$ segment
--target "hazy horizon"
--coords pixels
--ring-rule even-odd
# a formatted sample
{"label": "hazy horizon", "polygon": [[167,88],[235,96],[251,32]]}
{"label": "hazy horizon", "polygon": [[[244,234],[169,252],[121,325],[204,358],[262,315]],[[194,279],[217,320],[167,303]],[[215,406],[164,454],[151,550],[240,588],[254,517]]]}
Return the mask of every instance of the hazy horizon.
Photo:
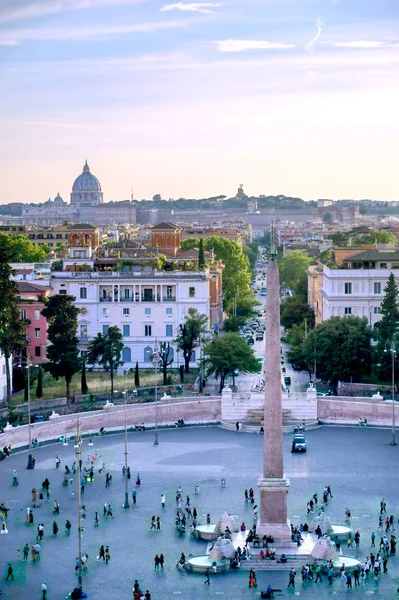
{"label": "hazy horizon", "polygon": [[304,198],[399,200],[396,147],[399,134],[399,4],[394,0],[279,0],[211,0],[202,2],[145,0],[17,0],[0,4],[0,55],[2,88],[0,126],[1,149],[0,202],[43,202],[59,193],[68,202],[74,179],[81,173],[85,158],[103,187],[104,202],[130,198],[132,185],[135,199],[150,198],[158,192],[165,198],[202,198],[223,194],[233,197],[240,182],[249,196],[281,194]]}

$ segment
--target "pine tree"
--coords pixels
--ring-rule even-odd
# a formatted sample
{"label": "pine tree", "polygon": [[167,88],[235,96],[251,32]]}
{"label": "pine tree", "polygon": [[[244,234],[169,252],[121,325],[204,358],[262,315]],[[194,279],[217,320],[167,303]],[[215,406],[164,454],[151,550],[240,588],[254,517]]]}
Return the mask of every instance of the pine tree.
{"label": "pine tree", "polygon": [[[385,381],[389,381],[391,377],[391,358],[390,349],[394,347],[399,351],[399,337],[398,333],[399,329],[399,287],[395,280],[393,273],[391,273],[388,278],[384,291],[385,295],[381,305],[381,310],[382,318],[376,326],[378,344],[377,349],[379,365],[378,371],[380,379]],[[397,371],[396,362],[395,363],[395,371]]]}
{"label": "pine tree", "polygon": [[203,239],[201,238],[199,242],[198,262],[198,269],[201,270],[203,269],[205,265],[205,261],[204,248]]}
{"label": "pine tree", "polygon": [[36,393],[36,397],[38,398],[42,398],[43,394],[43,386],[42,373],[42,369],[39,365],[38,377],[37,382]]}
{"label": "pine tree", "polygon": [[81,375],[81,391],[82,395],[85,395],[89,392],[88,387],[86,379],[86,364],[84,359],[83,361]]}
{"label": "pine tree", "polygon": [[138,361],[136,361],[134,377],[134,381],[135,385],[136,388],[140,386],[139,370]]}

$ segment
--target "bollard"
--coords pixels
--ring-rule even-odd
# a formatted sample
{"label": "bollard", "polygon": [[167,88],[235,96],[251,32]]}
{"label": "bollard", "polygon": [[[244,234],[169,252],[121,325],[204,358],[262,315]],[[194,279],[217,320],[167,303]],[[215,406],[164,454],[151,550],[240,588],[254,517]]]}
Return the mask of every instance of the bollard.
{"label": "bollard", "polygon": [[195,495],[199,494],[199,489],[200,489],[198,485],[196,485],[194,490],[194,494],[197,494]]}
{"label": "bollard", "polygon": [[224,478],[222,478],[221,481],[221,487],[226,487],[226,482]]}

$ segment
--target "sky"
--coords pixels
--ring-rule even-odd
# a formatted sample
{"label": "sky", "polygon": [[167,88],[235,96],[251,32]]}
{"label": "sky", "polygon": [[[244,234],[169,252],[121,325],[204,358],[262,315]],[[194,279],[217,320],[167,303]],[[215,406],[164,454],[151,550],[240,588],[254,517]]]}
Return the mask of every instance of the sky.
{"label": "sky", "polygon": [[398,155],[399,121],[399,2],[395,0],[213,0],[207,1],[137,0],[0,0],[0,204],[11,202],[42,202],[58,193],[67,201],[75,178],[81,173],[85,158],[102,185],[105,201],[130,198],[132,188],[135,199],[150,198],[158,192],[163,198],[233,196],[241,182],[247,195],[276,194],[299,196],[307,200],[322,198],[368,198],[399,201]]}

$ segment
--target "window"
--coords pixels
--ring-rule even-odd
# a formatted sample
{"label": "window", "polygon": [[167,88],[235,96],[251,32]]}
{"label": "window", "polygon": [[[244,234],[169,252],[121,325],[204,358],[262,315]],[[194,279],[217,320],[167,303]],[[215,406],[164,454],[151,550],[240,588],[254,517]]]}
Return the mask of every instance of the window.
{"label": "window", "polygon": [[128,308],[123,308],[123,315],[125,316],[129,316],[130,314],[130,309]]}
{"label": "window", "polygon": [[123,362],[131,362],[131,349],[127,347],[124,347],[122,351],[122,358]]}
{"label": "window", "polygon": [[350,307],[345,307],[344,311],[345,313],[345,315],[351,315],[352,313],[352,308]]}
{"label": "window", "polygon": [[80,290],[80,299],[86,299],[87,297],[87,288],[83,287],[81,287]]}
{"label": "window", "polygon": [[40,310],[35,310],[34,313],[34,319],[36,320],[40,320]]}
{"label": "window", "polygon": [[164,334],[168,337],[173,337],[173,325],[171,324],[166,324],[166,334]]}
{"label": "window", "polygon": [[195,297],[195,287],[189,287],[189,297]]}
{"label": "window", "polygon": [[102,327],[102,333],[103,335],[107,335],[108,334],[109,326],[110,325],[107,325],[103,324]]}
{"label": "window", "polygon": [[344,285],[344,290],[345,294],[352,294],[352,283],[350,282],[346,282]]}
{"label": "window", "polygon": [[153,351],[151,347],[146,347],[144,350],[144,362],[147,363],[151,363],[152,361],[153,355]]}
{"label": "window", "polygon": [[40,357],[41,355],[41,347],[39,346],[35,346],[35,357]]}
{"label": "window", "polygon": [[381,307],[374,307],[374,314],[381,314]]}
{"label": "window", "polygon": [[109,313],[109,309],[107,308],[102,308],[102,316],[108,317]]}
{"label": "window", "polygon": [[374,294],[381,294],[381,283],[379,282],[374,282]]}
{"label": "window", "polygon": [[150,325],[145,325],[145,336],[148,337],[152,336],[152,326]]}
{"label": "window", "polygon": [[87,326],[86,324],[82,324],[81,326],[80,324],[80,335],[81,339],[87,339]]}
{"label": "window", "polygon": [[40,338],[40,328],[35,328],[35,338]]}
{"label": "window", "polygon": [[62,288],[59,292],[59,294],[65,295],[67,294],[67,290],[63,289]]}
{"label": "window", "polygon": [[381,269],[386,269],[388,265],[387,264],[386,262],[380,262],[380,265],[379,265]]}
{"label": "window", "polygon": [[126,337],[130,337],[130,325],[126,324],[123,324],[123,336]]}
{"label": "window", "polygon": [[167,286],[166,291],[166,297],[168,298],[172,298],[173,296],[173,290],[172,286]]}
{"label": "window", "polygon": [[27,316],[27,312],[26,309],[21,309],[20,312],[20,319],[22,320],[26,320]]}
{"label": "window", "polygon": [[173,308],[169,307],[167,307],[166,310],[166,315],[168,316],[172,316],[173,314]]}
{"label": "window", "polygon": [[151,308],[145,308],[145,316],[151,316]]}

